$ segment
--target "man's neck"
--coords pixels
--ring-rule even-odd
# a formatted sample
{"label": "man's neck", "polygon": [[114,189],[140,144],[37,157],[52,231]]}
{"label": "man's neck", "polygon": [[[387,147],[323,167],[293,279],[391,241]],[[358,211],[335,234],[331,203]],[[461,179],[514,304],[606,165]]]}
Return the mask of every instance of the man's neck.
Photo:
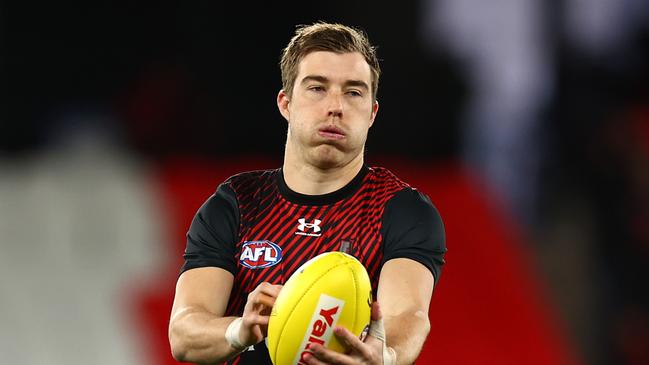
{"label": "man's neck", "polygon": [[283,166],[284,179],[288,187],[292,190],[299,193],[307,195],[320,195],[330,193],[340,189],[353,180],[359,172],[363,166],[363,154],[362,153],[347,164],[340,167],[336,167],[327,169],[322,169],[306,163],[300,163],[285,158]]}

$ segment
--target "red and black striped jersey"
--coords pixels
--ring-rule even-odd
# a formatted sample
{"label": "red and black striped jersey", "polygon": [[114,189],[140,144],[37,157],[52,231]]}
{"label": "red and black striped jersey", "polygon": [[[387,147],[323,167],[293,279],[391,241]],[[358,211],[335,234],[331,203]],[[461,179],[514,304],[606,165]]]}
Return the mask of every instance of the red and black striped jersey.
{"label": "red and black striped jersey", "polygon": [[[226,312],[226,316],[241,316],[249,293],[264,281],[274,284],[283,284],[297,268],[311,258],[323,252],[342,250],[356,257],[366,268],[370,277],[375,298],[381,267],[386,261],[396,258],[409,258],[426,266],[432,272],[436,283],[440,275],[446,250],[444,228],[440,215],[426,195],[408,185],[384,168],[364,166],[355,178],[340,190],[322,195],[304,195],[291,190],[286,184],[281,169],[248,172],[233,176],[219,186],[216,192],[200,208],[194,218],[187,235],[187,244],[182,271],[200,267],[219,267],[230,271],[235,277]],[[271,364],[263,342],[231,361],[230,364]]]}

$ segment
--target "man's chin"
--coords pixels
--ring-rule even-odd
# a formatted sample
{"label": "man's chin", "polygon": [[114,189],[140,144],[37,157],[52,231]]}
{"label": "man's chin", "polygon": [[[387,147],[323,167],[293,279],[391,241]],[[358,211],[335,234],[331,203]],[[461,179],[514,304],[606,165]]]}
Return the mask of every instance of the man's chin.
{"label": "man's chin", "polygon": [[339,148],[339,146],[335,146],[327,144],[318,146],[313,152],[311,158],[313,165],[321,169],[329,169],[338,167],[343,166],[348,158],[346,153]]}
{"label": "man's chin", "polygon": [[323,170],[327,170],[344,166],[352,160],[353,158],[350,153],[342,150],[339,146],[325,145],[320,145],[315,149],[311,155],[311,163],[316,167]]}

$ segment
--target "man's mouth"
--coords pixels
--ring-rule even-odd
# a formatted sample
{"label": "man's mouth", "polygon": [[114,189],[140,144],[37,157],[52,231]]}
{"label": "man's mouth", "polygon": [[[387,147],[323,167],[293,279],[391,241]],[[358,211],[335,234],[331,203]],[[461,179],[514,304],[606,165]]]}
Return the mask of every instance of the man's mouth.
{"label": "man's mouth", "polygon": [[318,135],[327,139],[333,139],[337,140],[345,138],[345,134],[343,130],[337,127],[333,126],[325,126],[327,127],[320,128],[318,131]]}

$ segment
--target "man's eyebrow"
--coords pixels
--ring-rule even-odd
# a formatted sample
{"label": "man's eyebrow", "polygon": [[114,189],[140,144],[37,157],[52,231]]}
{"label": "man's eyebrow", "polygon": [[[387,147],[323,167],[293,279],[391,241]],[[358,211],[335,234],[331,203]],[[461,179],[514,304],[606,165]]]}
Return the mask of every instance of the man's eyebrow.
{"label": "man's eyebrow", "polygon": [[361,80],[347,80],[345,83],[346,86],[351,86],[364,88],[365,90],[369,90],[369,86],[363,81]]}
{"label": "man's eyebrow", "polygon": [[[330,81],[327,77],[319,75],[309,75],[304,77],[301,81],[302,84],[312,81],[323,83],[327,83]],[[369,90],[369,87],[366,82],[365,82],[361,80],[348,80],[343,84],[346,86],[351,86],[364,88],[365,90]]]}
{"label": "man's eyebrow", "polygon": [[317,75],[307,75],[309,76],[305,76],[301,81],[302,85],[303,84],[310,81],[314,81],[318,82],[325,83],[329,82],[329,79],[323,76]]}

